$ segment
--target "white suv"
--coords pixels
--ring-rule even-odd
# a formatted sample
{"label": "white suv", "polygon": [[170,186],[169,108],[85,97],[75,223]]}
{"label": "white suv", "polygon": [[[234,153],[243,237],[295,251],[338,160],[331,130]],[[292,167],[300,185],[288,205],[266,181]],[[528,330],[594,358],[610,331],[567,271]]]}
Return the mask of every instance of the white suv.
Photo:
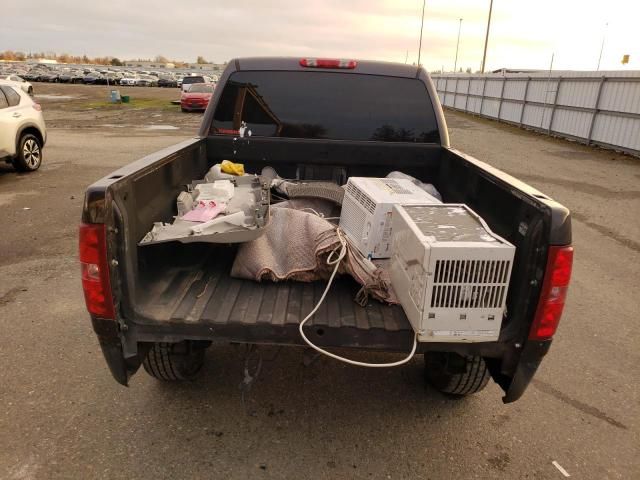
{"label": "white suv", "polygon": [[0,80],[5,80],[17,83],[20,88],[24,91],[30,95],[33,95],[33,89],[32,84],[28,82],[19,76],[14,74],[0,76]]}
{"label": "white suv", "polygon": [[0,80],[0,157],[13,164],[18,171],[35,171],[41,166],[43,155],[42,150],[46,141],[46,128],[40,105],[36,103],[14,83]]}

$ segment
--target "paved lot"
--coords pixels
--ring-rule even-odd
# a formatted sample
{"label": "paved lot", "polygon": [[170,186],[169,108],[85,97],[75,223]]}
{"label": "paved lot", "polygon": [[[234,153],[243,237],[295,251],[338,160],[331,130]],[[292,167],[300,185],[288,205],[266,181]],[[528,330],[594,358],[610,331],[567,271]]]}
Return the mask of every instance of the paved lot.
{"label": "paved lot", "polygon": [[[0,165],[0,365],[0,479],[61,478],[502,478],[563,479],[551,461],[556,461],[575,478],[640,478],[640,385],[637,318],[640,302],[640,160],[591,149],[448,111],[452,142],[455,146],[534,185],[573,209],[576,258],[568,307],[554,345],[534,383],[519,402],[505,406],[500,401],[501,390],[493,383],[480,396],[452,402],[422,384],[420,360],[396,370],[365,370],[322,359],[307,368],[301,364],[301,350],[285,350],[273,361],[267,362],[244,407],[237,387],[242,378],[241,362],[232,347],[208,351],[208,367],[199,383],[177,386],[160,385],[142,372],[133,378],[129,389],[116,385],[107,370],[83,306],[76,255],[76,231],[85,186],[119,166],[194,134],[200,115],[183,115],[161,103],[120,114],[102,106],[87,106],[82,99],[41,98],[51,129],[43,166],[39,172],[24,176]],[[45,86],[37,89],[45,95],[96,95],[90,87]],[[176,92],[152,92],[147,95],[167,99]],[[154,123],[179,129],[157,130],[145,128]]]}

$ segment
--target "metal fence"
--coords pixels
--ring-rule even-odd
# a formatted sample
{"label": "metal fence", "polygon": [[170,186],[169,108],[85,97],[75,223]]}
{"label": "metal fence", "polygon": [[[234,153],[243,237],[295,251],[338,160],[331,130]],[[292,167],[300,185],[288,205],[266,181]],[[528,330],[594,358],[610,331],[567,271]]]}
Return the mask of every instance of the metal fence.
{"label": "metal fence", "polygon": [[640,155],[640,72],[555,72],[547,73],[542,72],[533,74],[503,74],[472,75],[466,74],[432,75],[442,106],[506,122],[550,134],[619,150],[635,155]]}

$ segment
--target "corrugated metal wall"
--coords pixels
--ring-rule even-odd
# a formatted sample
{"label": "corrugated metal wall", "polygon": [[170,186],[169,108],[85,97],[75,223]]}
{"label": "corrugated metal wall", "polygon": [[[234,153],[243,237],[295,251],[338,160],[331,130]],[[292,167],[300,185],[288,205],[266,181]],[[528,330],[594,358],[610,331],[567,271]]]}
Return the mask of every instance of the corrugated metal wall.
{"label": "corrugated metal wall", "polygon": [[555,72],[548,73],[471,75],[467,74],[431,75],[443,106],[503,121],[551,134],[625,151],[640,156],[640,72]]}

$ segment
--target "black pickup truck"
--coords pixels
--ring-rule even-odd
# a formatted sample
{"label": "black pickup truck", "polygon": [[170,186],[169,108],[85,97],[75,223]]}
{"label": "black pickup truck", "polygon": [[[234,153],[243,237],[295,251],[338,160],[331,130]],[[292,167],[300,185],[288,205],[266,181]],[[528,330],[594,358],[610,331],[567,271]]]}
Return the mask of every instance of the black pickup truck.
{"label": "black pickup truck", "polygon": [[[86,191],[80,234],[80,257],[85,300],[105,358],[114,378],[124,386],[141,365],[154,377],[166,381],[192,379],[204,362],[204,349],[223,343],[305,346],[297,330],[301,320],[313,308],[324,288],[323,282],[254,282],[229,276],[237,245],[172,242],[142,247],[137,244],[156,222],[169,222],[176,214],[176,196],[194,179],[202,178],[211,166],[225,159],[243,163],[248,172],[258,172],[271,165],[283,178],[332,181],[343,185],[350,176],[383,177],[396,169],[434,185],[447,203],[465,203],[482,217],[493,231],[516,246],[505,316],[498,341],[474,343],[420,343],[417,352],[425,357],[425,378],[440,391],[457,396],[478,392],[491,377],[505,390],[504,403],[520,398],[549,348],[561,315],[571,274],[572,255],[569,210],[537,190],[495,168],[450,147],[444,116],[434,86],[424,69],[402,64],[324,59],[271,58],[241,58],[228,63],[205,114],[198,136],[133,162],[92,184]],[[324,304],[305,328],[305,334],[318,346],[405,353],[411,349],[414,333],[401,307],[370,301],[364,308],[352,300],[360,286],[347,277],[336,280]],[[237,135],[244,121],[253,129],[251,137]]]}

